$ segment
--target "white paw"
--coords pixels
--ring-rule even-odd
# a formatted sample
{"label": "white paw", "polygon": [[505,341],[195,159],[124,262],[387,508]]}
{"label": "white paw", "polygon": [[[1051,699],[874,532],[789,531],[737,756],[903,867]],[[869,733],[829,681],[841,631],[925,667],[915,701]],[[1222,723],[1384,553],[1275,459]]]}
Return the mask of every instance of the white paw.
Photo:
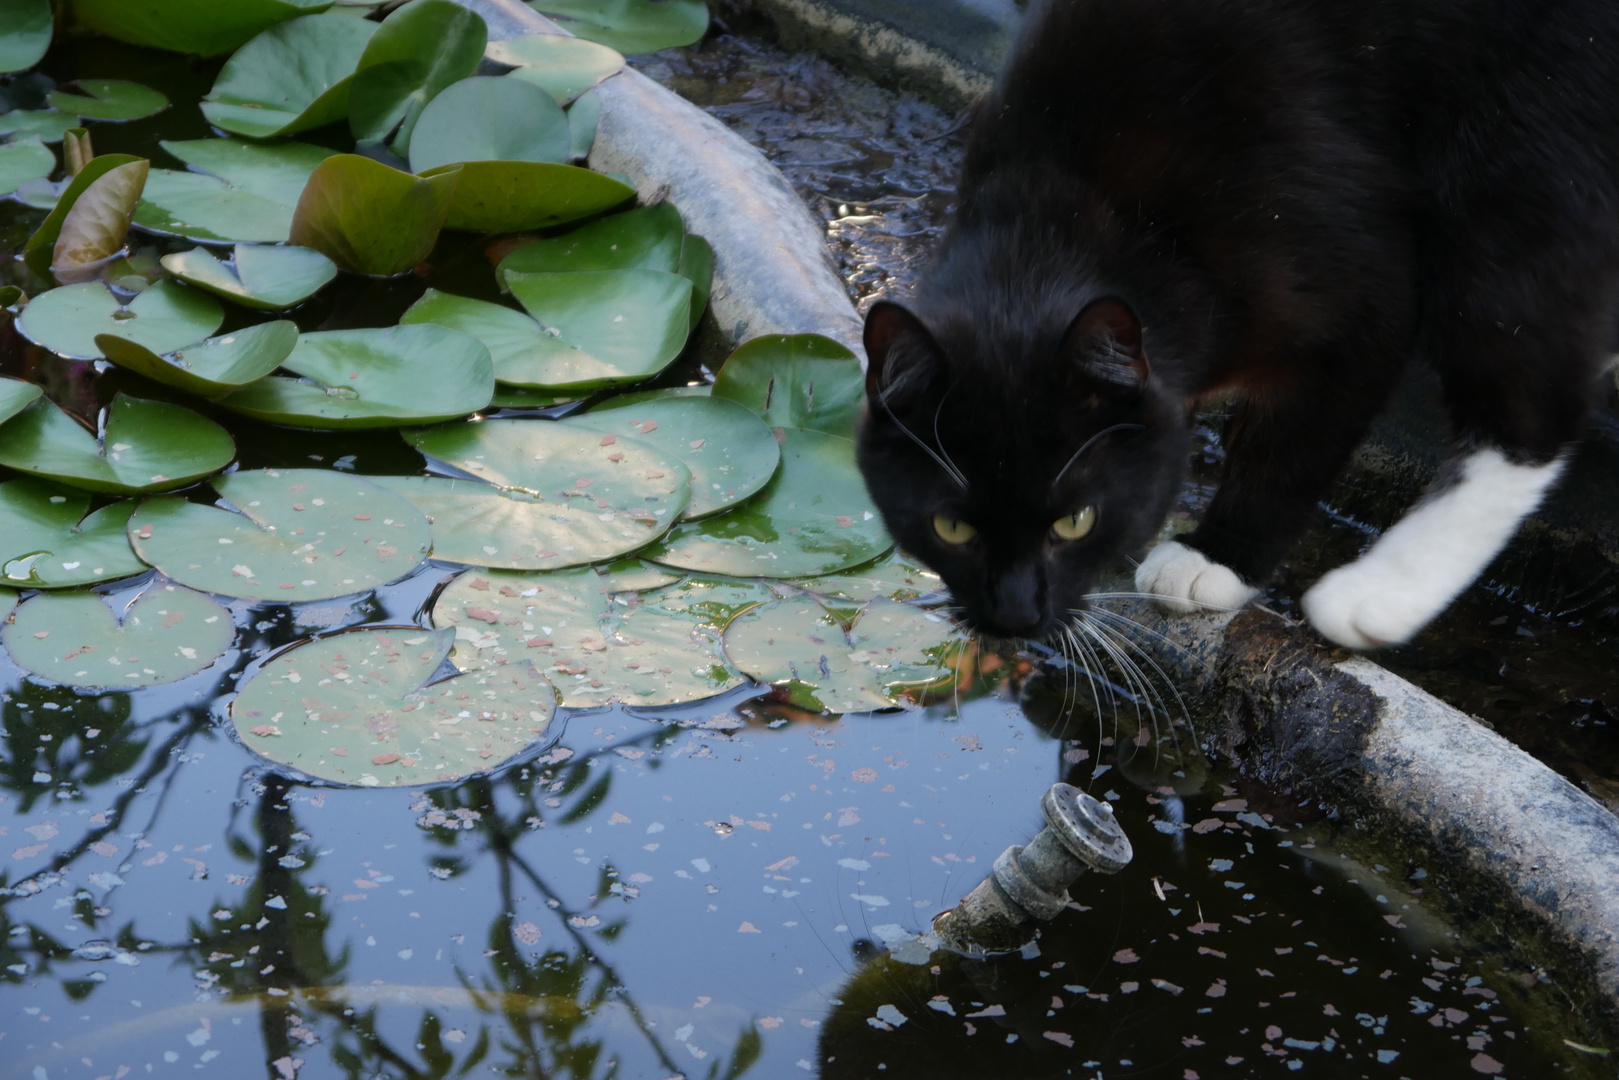
{"label": "white paw", "polygon": [[1200,552],[1175,541],[1166,541],[1153,549],[1137,569],[1135,578],[1138,591],[1151,595],[1161,608],[1176,614],[1190,614],[1208,610],[1236,610],[1258,594],[1258,590],[1247,585],[1230,569],[1209,559]]}
{"label": "white paw", "polygon": [[1451,590],[1426,588],[1374,559],[1363,559],[1325,574],[1302,598],[1301,604],[1309,621],[1323,637],[1351,649],[1363,650],[1405,643],[1446,607],[1452,597]]}

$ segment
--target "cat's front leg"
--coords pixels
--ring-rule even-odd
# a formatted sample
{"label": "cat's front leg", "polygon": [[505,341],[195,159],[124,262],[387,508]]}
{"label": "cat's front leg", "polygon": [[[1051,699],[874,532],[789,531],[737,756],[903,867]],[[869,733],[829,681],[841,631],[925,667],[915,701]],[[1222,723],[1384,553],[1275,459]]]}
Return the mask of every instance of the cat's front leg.
{"label": "cat's front leg", "polygon": [[1507,543],[1524,517],[1533,512],[1566,466],[1567,453],[1546,464],[1515,464],[1495,448],[1473,452],[1453,463],[1429,494],[1372,545],[1360,558],[1323,576],[1301,599],[1309,622],[1325,637],[1348,648],[1365,649],[1404,643],[1445,608],[1472,582]]}
{"label": "cat's front leg", "polygon": [[1258,590],[1244,582],[1233,570],[1212,560],[1196,549],[1172,540],[1161,543],[1152,549],[1137,569],[1135,577],[1137,590],[1150,596],[1163,608],[1174,614],[1191,614],[1205,611],[1236,610],[1258,594]]}

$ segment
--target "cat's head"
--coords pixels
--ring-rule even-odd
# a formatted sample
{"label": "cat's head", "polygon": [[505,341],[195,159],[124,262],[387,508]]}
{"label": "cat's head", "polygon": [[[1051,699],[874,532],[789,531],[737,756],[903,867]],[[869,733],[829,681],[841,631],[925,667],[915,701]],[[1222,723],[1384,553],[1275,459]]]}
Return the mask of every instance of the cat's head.
{"label": "cat's head", "polygon": [[1083,606],[1100,570],[1143,547],[1163,522],[1186,461],[1189,425],[1185,407],[1152,373],[1136,315],[1124,300],[1102,295],[1060,316],[993,325],[968,313],[946,310],[927,318],[887,301],[873,307],[866,322],[867,406],[859,437],[858,461],[885,524],[901,546],[940,574],[969,629],[995,637],[1041,639],[1050,636]]}

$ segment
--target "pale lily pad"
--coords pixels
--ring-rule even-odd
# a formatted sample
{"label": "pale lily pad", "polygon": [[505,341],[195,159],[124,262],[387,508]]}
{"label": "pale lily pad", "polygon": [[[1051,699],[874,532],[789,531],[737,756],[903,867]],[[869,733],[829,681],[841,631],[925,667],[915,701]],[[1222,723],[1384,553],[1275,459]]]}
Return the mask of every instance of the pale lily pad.
{"label": "pale lily pad", "polygon": [[37,400],[0,429],[0,463],[17,471],[89,491],[124,494],[164,491],[180,487],[219,471],[235,457],[235,444],[221,426],[182,406],[132,397],[119,393],[109,408],[104,433],[99,439],[47,399]]}
{"label": "pale lily pad", "polygon": [[221,261],[205,248],[165,255],[161,260],[162,266],[181,280],[251,308],[262,310],[284,310],[300,304],[336,277],[336,265],[320,252],[298,246],[237,244],[230,261]]}
{"label": "pale lily pad", "polygon": [[111,334],[135,342],[155,353],[169,353],[209,337],[223,322],[223,312],[218,302],[206,294],[164,280],[141,292],[126,307],[100,282],[87,282],[54,289],[35,297],[23,310],[16,324],[27,338],[56,353],[74,359],[99,359],[103,356],[95,340],[98,334]]}
{"label": "pale lily pad", "polygon": [[702,39],[708,25],[708,10],[704,0],[533,0],[532,6],[576,36],[607,45],[626,55],[690,45]]}
{"label": "pale lily pad", "polygon": [[578,393],[555,393],[498,383],[491,404],[502,408],[523,409],[547,409],[578,400],[582,396]]}
{"label": "pale lily pad", "polygon": [[180,584],[221,595],[291,603],[360,593],[406,576],[428,555],[430,536],[428,522],[408,501],[359,477],[328,470],[245,470],[213,480],[212,487],[239,512],[196,504],[175,496],[146,499],[128,524],[130,541],[140,557]]}
{"label": "pale lily pad", "polygon": [[570,160],[583,162],[587,159],[593,147],[599,127],[601,108],[599,95],[592,89],[581,95],[568,106],[567,111],[570,133]]}
{"label": "pale lily pad", "polygon": [[63,219],[51,256],[50,271],[58,280],[82,277],[121,252],[149,170],[148,161],[136,160],[112,169],[101,176],[78,196]]}
{"label": "pale lily pad", "polygon": [[833,614],[808,597],[797,597],[747,611],[730,624],[723,635],[726,654],[738,669],[784,692],[794,704],[838,713],[894,708],[903,694],[921,692],[948,682],[954,677],[953,660],[967,642],[947,620],[907,605],[885,600],[871,601],[848,633]]}
{"label": "pale lily pad", "polygon": [[440,326],[401,326],[388,328],[317,332],[303,335],[280,366],[304,378],[268,377],[218,399],[221,405],[258,419],[290,426],[323,429],[364,429],[435,423],[468,415],[488,406],[495,387],[494,373],[487,349],[473,337]]}
{"label": "pale lily pad", "polygon": [[853,442],[821,432],[788,428],[781,431],[781,465],[773,479],[752,501],[717,517],[678,525],[662,543],[644,553],[653,562],[684,569],[742,577],[800,578],[837,572],[872,560],[892,545],[855,465]]}
{"label": "pale lily pad", "polygon": [[[427,258],[449,214],[460,173],[458,169],[421,179],[360,155],[345,154],[326,159],[314,170],[298,202],[289,235],[293,243],[322,252],[344,270],[376,276],[392,276],[408,272]],[[416,0],[416,4],[448,2],[444,0]]]}
{"label": "pale lily pad", "polygon": [[204,670],[224,654],[236,637],[230,612],[210,597],[172,585],[153,585],[136,598],[118,617],[102,596],[87,592],[39,595],[20,606],[0,632],[0,640],[17,663],[33,673],[60,684],[97,689],[129,689],[175,682]]}
{"label": "pale lily pad", "polygon": [[37,137],[28,137],[0,145],[0,195],[9,195],[24,183],[46,177],[56,168],[56,155]]}
{"label": "pale lily pad", "polygon": [[271,760],[328,781],[365,786],[416,786],[457,781],[496,768],[542,741],[556,708],[555,690],[531,664],[514,664],[431,682],[449,650],[454,633],[395,627],[355,630],[310,641],[275,655],[247,681],[230,706],[230,717],[245,745]]}
{"label": "pale lily pad", "polygon": [[624,57],[613,48],[582,38],[551,34],[535,34],[488,43],[485,54],[492,60],[515,67],[508,77],[525,80],[543,88],[560,104],[566,105],[624,67]]}
{"label": "pale lily pad", "polygon": [[52,255],[64,222],[79,198],[94,184],[113,170],[145,160],[130,155],[110,154],[91,159],[68,184],[45,220],[24,245],[23,256],[30,269],[42,277],[49,277]]}
{"label": "pale lily pad", "polygon": [[682,576],[636,558],[628,558],[597,569],[610,593],[646,592],[679,582]]}
{"label": "pale lily pad", "polygon": [[43,58],[51,43],[53,30],[53,16],[50,0],[0,0],[0,74],[22,71],[33,66]]}
{"label": "pale lily pad", "polygon": [[939,575],[900,553],[896,550],[868,565],[837,574],[799,580],[793,583],[815,595],[841,615],[878,598],[906,601],[937,593],[944,588]]}
{"label": "pale lily pad", "polygon": [[545,90],[524,81],[494,77],[474,77],[461,80],[442,90],[423,110],[410,141],[410,168],[417,173],[451,164],[487,161],[566,162],[569,156],[570,135],[566,113]]}
{"label": "pale lily pad", "polygon": [[280,319],[212,338],[162,356],[136,343],[108,334],[97,335],[95,342],[110,361],[162,383],[205,398],[218,398],[265,376],[277,369],[295,347],[299,337],[295,323]]}
{"label": "pale lily pad", "polygon": [[634,189],[618,179],[571,165],[543,162],[479,161],[427,170],[423,176],[436,178],[453,171],[461,175],[444,225],[449,228],[472,231],[513,232],[553,227],[610,210],[634,197]]}
{"label": "pale lily pad", "polygon": [[0,484],[0,517],[7,525],[0,537],[0,583],[23,588],[53,589],[77,587],[132,576],[148,569],[131,548],[124,528],[136,505],[133,500],[118,501],[87,515],[89,495],[25,477]]}
{"label": "pale lily pad", "polygon": [[373,143],[390,140],[394,152],[408,158],[413,130],[425,106],[445,88],[473,74],[481,60],[487,41],[487,27],[481,16],[446,0],[415,0],[390,14],[376,30],[359,62],[349,95],[349,121],[356,140]]}
{"label": "pale lily pad", "polygon": [[237,51],[223,67],[200,107],[210,123],[219,128],[253,138],[268,138],[316,128],[346,118],[350,80],[377,25],[371,21],[333,14],[315,14],[289,20],[260,34]]}
{"label": "pale lily pad", "polygon": [[48,97],[49,104],[60,111],[80,117],[104,121],[129,121],[154,115],[169,106],[168,98],[160,92],[138,83],[122,80],[96,79],[81,79],[69,85],[77,86],[81,93],[74,93],[62,88],[51,91]]}
{"label": "pale lily pad", "polygon": [[193,168],[219,178],[236,187],[288,207],[295,206],[312,173],[322,162],[336,155],[330,149],[296,141],[261,143],[233,138],[210,138],[194,140],[166,140],[160,143],[164,150]]}
{"label": "pale lily pad", "polygon": [[773,426],[806,428],[852,439],[865,396],[864,375],[857,357],[843,346],[818,334],[769,335],[753,339],[737,349],[716,374],[712,394],[733,399],[758,412]]}
{"label": "pale lily pad", "polygon": [[15,608],[18,602],[18,594],[10,589],[0,588],[0,624],[4,621]]}
{"label": "pale lily pad", "polygon": [[512,250],[496,267],[496,278],[504,290],[508,272],[541,273],[643,269],[679,273],[685,237],[684,225],[678,210],[670,202],[631,210],[579,227],[560,237],[535,241]]}
{"label": "pale lily pad", "polygon": [[33,137],[47,143],[61,142],[68,131],[81,126],[78,116],[53,110],[14,110],[0,115],[0,137],[15,140]]}
{"label": "pale lily pad", "polygon": [[614,398],[590,412],[570,417],[562,422],[645,441],[684,463],[692,475],[692,498],[681,520],[692,520],[719,513],[750,498],[773,477],[779,460],[779,447],[770,428],[755,414],[739,404],[723,399],[654,392]]}
{"label": "pale lily pad", "polygon": [[40,387],[32,383],[8,377],[0,377],[0,425],[18,414],[33,401],[41,397],[43,393]]}
{"label": "pale lily pad", "polygon": [[71,0],[74,20],[87,29],[125,42],[205,56],[229,52],[275,24],[331,5],[329,0],[117,0]]}
{"label": "pale lily pad", "polygon": [[133,224],[147,231],[205,242],[247,242],[282,243],[288,239],[297,202],[312,172],[335,152],[295,141],[261,145],[230,138],[162,142],[165,150],[206,174],[159,169],[151,171]]}

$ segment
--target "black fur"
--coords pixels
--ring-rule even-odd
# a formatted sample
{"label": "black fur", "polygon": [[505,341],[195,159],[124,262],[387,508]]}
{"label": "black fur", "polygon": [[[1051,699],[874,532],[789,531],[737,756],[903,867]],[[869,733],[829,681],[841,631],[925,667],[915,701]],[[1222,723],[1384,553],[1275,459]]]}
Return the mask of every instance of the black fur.
{"label": "black fur", "polygon": [[[869,410],[860,435],[860,467],[899,543],[939,570],[976,629],[1012,636],[1045,636],[1068,617],[1108,556],[1140,550],[1161,522],[1185,467],[1191,405],[1210,394],[1237,393],[1221,487],[1189,543],[1251,583],[1263,582],[1309,522],[1319,499],[1414,356],[1437,366],[1458,440],[1501,447],[1515,460],[1543,464],[1579,437],[1619,319],[1619,4],[1607,0],[1054,0],[1037,7],[998,85],[977,109],[964,166],[959,214],[909,309],[878,304],[867,320]],[[1099,510],[1095,532],[1076,543],[1054,537],[1051,522],[1088,504]],[[943,544],[930,523],[940,511],[977,527],[968,545]],[[1141,426],[1103,436],[1051,487],[1062,465],[1096,433],[1123,423]],[[959,468],[965,490],[916,441]],[[1090,345],[1071,339],[1091,310]],[[1120,354],[1146,379],[1121,380]]]}

